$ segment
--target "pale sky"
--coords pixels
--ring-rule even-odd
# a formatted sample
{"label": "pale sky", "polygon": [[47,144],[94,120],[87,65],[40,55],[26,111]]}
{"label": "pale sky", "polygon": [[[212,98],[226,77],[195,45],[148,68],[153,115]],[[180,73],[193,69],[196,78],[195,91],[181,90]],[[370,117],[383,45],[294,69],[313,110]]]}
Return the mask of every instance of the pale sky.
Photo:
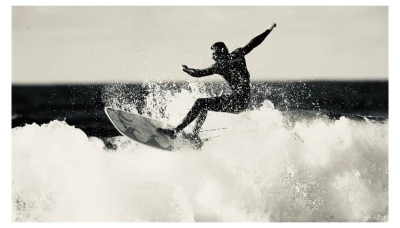
{"label": "pale sky", "polygon": [[[231,51],[246,44],[253,38],[267,29],[273,21],[278,25],[262,44],[246,56],[247,64],[252,80],[325,80],[336,79],[345,80],[388,79],[388,8],[373,6],[326,6],[316,7],[310,6],[284,7],[244,7],[240,6],[230,7],[173,7],[95,7],[68,7],[64,6],[52,7],[30,7],[14,6],[12,10],[12,83],[86,83],[109,82],[132,82],[148,80],[194,80],[188,75],[180,70],[180,65],[185,64],[193,68],[205,68],[212,64],[210,46],[217,41],[224,41]],[[221,80],[221,76],[215,75],[200,80]]]}

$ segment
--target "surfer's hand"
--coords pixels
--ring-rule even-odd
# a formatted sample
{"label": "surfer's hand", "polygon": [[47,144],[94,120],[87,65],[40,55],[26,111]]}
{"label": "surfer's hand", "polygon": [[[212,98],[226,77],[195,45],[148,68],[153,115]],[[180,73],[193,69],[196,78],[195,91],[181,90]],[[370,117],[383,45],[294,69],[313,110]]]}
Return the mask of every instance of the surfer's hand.
{"label": "surfer's hand", "polygon": [[273,23],[270,28],[271,30],[277,26],[276,23]]}
{"label": "surfer's hand", "polygon": [[186,65],[182,65],[182,70],[188,70],[188,67]]}

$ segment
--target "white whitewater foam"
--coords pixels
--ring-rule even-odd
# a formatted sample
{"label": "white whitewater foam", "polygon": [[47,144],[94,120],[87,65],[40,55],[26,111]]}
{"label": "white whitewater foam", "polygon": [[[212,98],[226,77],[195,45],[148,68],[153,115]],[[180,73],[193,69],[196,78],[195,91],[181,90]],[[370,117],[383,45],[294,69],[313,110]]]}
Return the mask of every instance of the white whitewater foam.
{"label": "white whitewater foam", "polygon": [[[142,146],[122,136],[113,137],[114,142],[117,146],[117,150],[108,150],[100,139],[86,136],[83,131],[67,124],[63,121],[54,121],[40,126],[35,124],[12,129],[12,173],[13,221],[309,221],[388,221],[388,122],[375,123],[350,120],[343,117],[338,120],[320,118],[291,120],[289,124],[284,114],[276,109],[267,101],[260,109],[239,114],[210,113],[204,128],[231,126],[220,133],[220,137],[206,143],[201,151],[188,151],[166,152]],[[170,94],[156,104],[149,102],[147,108],[156,113],[156,106],[165,106],[165,114],[154,116],[172,124],[177,124],[184,116],[196,98],[203,94],[183,90],[177,94]],[[154,91],[153,96],[160,94]]]}

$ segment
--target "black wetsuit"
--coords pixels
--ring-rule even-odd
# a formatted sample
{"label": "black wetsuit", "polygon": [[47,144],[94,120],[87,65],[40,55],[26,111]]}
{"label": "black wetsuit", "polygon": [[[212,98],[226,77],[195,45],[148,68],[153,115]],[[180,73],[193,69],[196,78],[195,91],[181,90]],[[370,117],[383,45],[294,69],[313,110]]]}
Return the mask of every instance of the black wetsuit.
{"label": "black wetsuit", "polygon": [[[250,101],[250,75],[247,69],[245,58],[245,55],[249,53],[264,40],[276,25],[275,23],[272,27],[253,39],[245,46],[243,48],[239,48],[230,53],[226,53],[224,57],[208,68],[204,69],[192,69],[185,66],[184,67],[183,71],[194,77],[202,77],[217,74],[221,75],[228,83],[233,93],[216,97],[197,99],[195,103],[189,112],[179,125],[174,130],[162,129],[158,129],[160,133],[169,135],[174,138],[176,133],[182,130],[197,118],[194,134],[198,133],[207,116],[207,111],[238,113],[242,112],[247,109]],[[225,44],[222,45],[226,48]]]}
{"label": "black wetsuit", "polygon": [[250,93],[250,75],[247,69],[245,58],[245,54],[242,48],[238,48],[229,55],[229,59],[218,62],[214,64],[209,68],[204,70],[198,70],[188,71],[186,72],[195,77],[199,77],[204,76],[211,74],[218,74],[222,76],[227,82],[230,88],[231,88],[232,94],[224,95],[217,97],[207,98],[203,98],[199,99],[201,103],[205,105],[204,107],[211,111],[226,112],[234,112],[232,113],[240,112],[246,109],[248,105],[249,101]]}
{"label": "black wetsuit", "polygon": [[193,69],[183,70],[193,77],[201,77],[216,74],[221,75],[228,83],[233,93],[216,97],[197,99],[194,105],[181,124],[177,126],[176,130],[180,131],[193,121],[197,117],[199,117],[199,121],[206,117],[207,111],[239,113],[247,109],[250,99],[250,75],[247,69],[245,58],[245,52],[244,48],[239,48],[229,54],[229,58],[225,60],[221,60],[206,69],[199,70]]}

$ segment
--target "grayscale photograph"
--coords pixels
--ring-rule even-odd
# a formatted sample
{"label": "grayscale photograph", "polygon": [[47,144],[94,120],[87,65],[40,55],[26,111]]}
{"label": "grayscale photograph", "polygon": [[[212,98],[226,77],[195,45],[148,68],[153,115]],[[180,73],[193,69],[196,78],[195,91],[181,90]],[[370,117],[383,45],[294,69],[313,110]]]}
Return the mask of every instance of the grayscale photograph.
{"label": "grayscale photograph", "polygon": [[11,6],[11,84],[11,222],[285,222],[388,222],[389,207],[388,130],[389,89],[388,64],[388,6],[78,6],[18,6]]}

